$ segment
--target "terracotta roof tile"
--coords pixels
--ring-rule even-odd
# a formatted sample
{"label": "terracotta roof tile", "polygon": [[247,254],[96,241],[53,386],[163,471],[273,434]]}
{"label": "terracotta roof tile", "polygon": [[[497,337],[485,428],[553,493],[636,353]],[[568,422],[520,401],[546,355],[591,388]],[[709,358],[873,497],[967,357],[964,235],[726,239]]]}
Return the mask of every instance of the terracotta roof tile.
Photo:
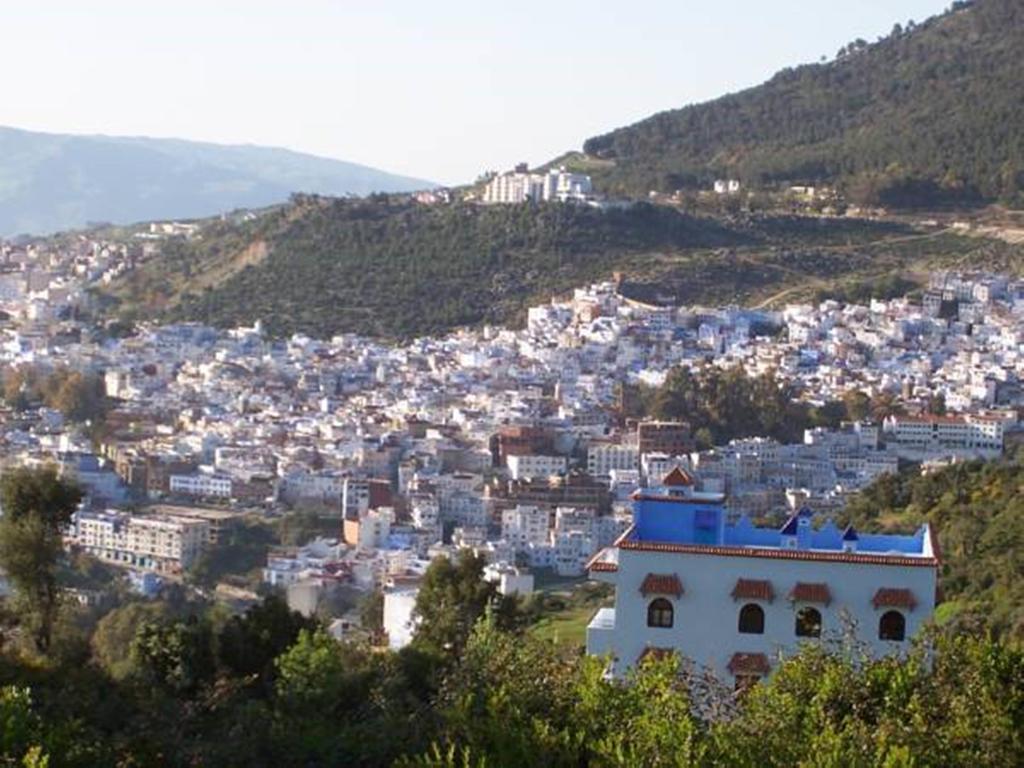
{"label": "terracotta roof tile", "polygon": [[767,580],[761,580],[747,579],[739,578],[730,595],[735,599],[749,599],[762,600],[770,602],[774,599],[774,591],[771,582]]}
{"label": "terracotta roof tile", "polygon": [[797,582],[791,591],[789,597],[790,600],[800,602],[817,603],[827,605],[831,602],[831,594],[827,584],[821,583],[811,583]]}
{"label": "terracotta roof tile", "polygon": [[667,487],[693,486],[695,484],[692,476],[680,467],[676,466],[662,479],[662,484]]}
{"label": "terracotta roof tile", "polygon": [[765,654],[761,653],[734,653],[728,663],[727,668],[730,673],[735,674],[740,673],[766,675],[770,672],[771,666],[769,661]]}
{"label": "terracotta roof tile", "polygon": [[683,594],[683,587],[677,575],[675,574],[658,574],[648,573],[641,584],[640,591],[644,596],[651,594],[656,594],[671,595],[677,597]]}
{"label": "terracotta roof tile", "polygon": [[917,601],[913,593],[910,589],[902,588],[880,588],[876,592],[871,602],[875,608],[888,607],[897,607],[912,610],[916,607]]}

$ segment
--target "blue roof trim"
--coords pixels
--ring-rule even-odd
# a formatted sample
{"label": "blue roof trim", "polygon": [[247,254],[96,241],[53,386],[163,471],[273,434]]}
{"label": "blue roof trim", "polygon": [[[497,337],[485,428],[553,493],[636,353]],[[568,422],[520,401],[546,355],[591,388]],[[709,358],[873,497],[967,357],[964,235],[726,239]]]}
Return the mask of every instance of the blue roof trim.
{"label": "blue roof trim", "polygon": [[911,535],[875,534],[860,533],[851,525],[842,530],[829,520],[816,529],[809,525],[810,517],[802,510],[792,515],[780,529],[757,527],[744,515],[734,525],[727,522],[723,503],[719,498],[685,499],[637,494],[634,498],[634,528],[630,540],[672,544],[709,545],[774,549],[782,549],[796,539],[800,550],[843,552],[848,543],[855,542],[858,554],[924,556],[927,549],[927,525],[923,526]]}

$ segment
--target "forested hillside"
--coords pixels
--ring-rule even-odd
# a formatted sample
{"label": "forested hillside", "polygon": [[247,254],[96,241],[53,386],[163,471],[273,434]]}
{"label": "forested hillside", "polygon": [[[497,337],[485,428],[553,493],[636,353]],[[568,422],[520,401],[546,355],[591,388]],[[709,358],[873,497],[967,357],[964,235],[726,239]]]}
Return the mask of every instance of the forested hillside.
{"label": "forested hillside", "polygon": [[843,48],[833,61],[785,69],[762,85],[704,103],[658,114],[637,123],[588,140],[583,148],[592,158],[615,161],[609,170],[593,170],[600,184],[609,192],[645,194],[649,191],[707,187],[714,178],[735,177],[755,185],[838,183],[854,200],[889,205],[931,205],[987,199],[1020,200],[1024,177],[1024,5],[1017,0],[978,0],[954,3],[952,11],[919,24],[896,25],[889,36],[873,44],[860,39]]}
{"label": "forested hillside", "polygon": [[119,294],[146,313],[163,307],[165,319],[188,318],[226,327],[261,319],[272,333],[306,332],[321,337],[346,330],[389,336],[409,336],[446,330],[459,325],[508,320],[521,309],[526,298],[572,288],[597,278],[606,278],[633,253],[741,244],[749,238],[710,220],[692,218],[673,210],[644,204],[605,212],[588,207],[557,205],[483,207],[464,205],[430,207],[381,196],[365,200],[300,197],[290,206],[244,225],[214,224],[197,241],[170,241],[160,256],[120,287]]}
{"label": "forested hillside", "polygon": [[466,204],[423,206],[402,197],[377,196],[361,200],[299,196],[289,204],[245,223],[207,221],[199,238],[165,240],[158,255],[103,292],[105,312],[123,319],[196,320],[227,328],[261,319],[273,335],[302,332],[321,338],[345,331],[391,338],[407,338],[486,322],[515,324],[523,319],[526,307],[621,271],[636,297],[653,294],[682,303],[745,303],[832,291],[877,295],[895,274],[904,279],[949,261],[970,258],[975,265],[1014,270],[1015,249],[1003,243],[936,232],[921,233],[897,223],[745,213],[714,219],[645,203],[607,210],[560,204],[485,206]]}

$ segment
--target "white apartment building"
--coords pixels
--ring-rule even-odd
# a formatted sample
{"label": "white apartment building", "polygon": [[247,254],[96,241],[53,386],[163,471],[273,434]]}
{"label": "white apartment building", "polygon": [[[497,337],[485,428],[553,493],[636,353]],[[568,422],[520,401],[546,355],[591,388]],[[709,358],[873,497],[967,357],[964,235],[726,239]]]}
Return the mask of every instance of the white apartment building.
{"label": "white apartment building", "polygon": [[356,548],[359,552],[372,552],[385,546],[391,533],[391,526],[394,521],[394,509],[386,507],[363,511],[357,519],[345,519],[342,526],[345,543]]}
{"label": "white apartment building", "polygon": [[617,511],[612,514],[595,517],[593,531],[597,546],[602,547],[609,546],[623,534],[632,525],[633,515],[627,511]]}
{"label": "white apartment building", "polygon": [[476,492],[457,490],[442,490],[439,502],[440,518],[442,522],[451,522],[461,526],[477,527],[486,526],[488,521],[488,513],[482,495]]}
{"label": "white apartment building", "polygon": [[383,627],[388,639],[389,649],[397,651],[411,643],[415,633],[417,621],[414,615],[415,605],[419,590],[418,584],[401,582],[393,586],[389,586],[384,593],[383,620]]}
{"label": "white apartment building", "polygon": [[369,507],[370,499],[370,486],[368,480],[361,478],[344,477],[342,481],[342,515],[347,518],[359,515],[366,511]]}
{"label": "white apartment building", "polygon": [[290,502],[302,500],[311,500],[323,502],[337,502],[342,498],[345,478],[337,473],[297,471],[288,473],[282,480],[280,487],[280,494],[283,499]]}
{"label": "white apartment building", "polygon": [[228,499],[232,497],[232,479],[227,476],[210,473],[199,472],[191,474],[172,474],[169,478],[169,489],[171,493],[198,498],[221,498]]}
{"label": "white apartment building", "polygon": [[554,531],[558,533],[579,532],[589,536],[593,534],[596,520],[596,510],[583,508],[569,507],[558,507],[555,511],[555,522]]}
{"label": "white apartment building", "polygon": [[563,456],[529,455],[511,455],[506,458],[506,463],[512,478],[518,480],[539,477],[548,477],[565,473],[568,466],[567,458]]}
{"label": "white apartment building", "polygon": [[189,568],[204,550],[209,540],[209,523],[203,519],[177,518],[169,515],[143,516],[114,511],[100,512],[83,512],[76,513],[72,529],[72,542],[90,554],[106,562],[162,572],[178,573]]}
{"label": "white apartment building", "polygon": [[539,546],[547,545],[549,541],[550,516],[547,510],[532,506],[522,505],[502,511],[502,539],[506,541],[517,551],[526,550],[530,545]]}
{"label": "white apartment building", "polygon": [[949,454],[994,457],[1000,455],[1003,449],[1003,420],[968,414],[963,416],[890,416],[883,422],[883,430],[887,443],[894,446],[898,452],[919,457]]}
{"label": "white apartment building", "polygon": [[498,584],[498,593],[506,596],[515,595],[529,596],[534,590],[534,578],[532,574],[509,564],[489,564],[484,571],[484,579]]}
{"label": "white apartment building", "polygon": [[440,507],[435,497],[424,494],[415,494],[410,497],[411,515],[414,526],[421,529],[436,530],[440,524]]}
{"label": "white apartment building", "polygon": [[632,446],[608,444],[599,444],[589,447],[587,458],[587,470],[592,477],[601,478],[607,478],[613,470],[639,470],[639,454],[636,446]]}
{"label": "white apartment building", "polygon": [[578,576],[586,573],[586,565],[597,549],[597,543],[593,536],[578,530],[571,530],[554,534],[552,544],[552,565],[556,573],[561,576]]}
{"label": "white apartment building", "polygon": [[523,165],[515,171],[497,175],[485,186],[482,202],[496,204],[508,204],[521,203],[528,200],[551,202],[584,201],[592,195],[592,185],[590,177],[584,174],[571,173],[562,168],[544,173],[528,173]]}

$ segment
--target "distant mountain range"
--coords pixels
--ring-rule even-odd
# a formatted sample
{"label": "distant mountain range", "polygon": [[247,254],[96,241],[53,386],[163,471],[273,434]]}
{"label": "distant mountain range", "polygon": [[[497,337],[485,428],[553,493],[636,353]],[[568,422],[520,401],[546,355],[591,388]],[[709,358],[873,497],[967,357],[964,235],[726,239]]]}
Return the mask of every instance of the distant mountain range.
{"label": "distant mountain range", "polygon": [[852,41],[830,62],[785,69],[764,84],[705,103],[660,113],[637,123],[588,140],[583,151],[593,159],[603,161],[593,173],[600,188],[613,193],[643,195],[651,190],[706,189],[714,178],[736,178],[753,185],[836,184],[853,200],[886,205],[930,205],[1000,199],[1020,204],[1024,186],[1024,3],[1019,0],[954,1],[949,11],[920,24],[895,25],[891,33],[877,42]]}
{"label": "distant mountain range", "polygon": [[361,165],[276,148],[224,145],[169,139],[48,134],[0,127],[0,236],[22,233],[43,234],[104,222],[123,224],[156,219],[204,217],[239,208],[253,208],[284,202],[294,192],[339,195],[405,191],[433,186],[431,182],[395,175]]}

